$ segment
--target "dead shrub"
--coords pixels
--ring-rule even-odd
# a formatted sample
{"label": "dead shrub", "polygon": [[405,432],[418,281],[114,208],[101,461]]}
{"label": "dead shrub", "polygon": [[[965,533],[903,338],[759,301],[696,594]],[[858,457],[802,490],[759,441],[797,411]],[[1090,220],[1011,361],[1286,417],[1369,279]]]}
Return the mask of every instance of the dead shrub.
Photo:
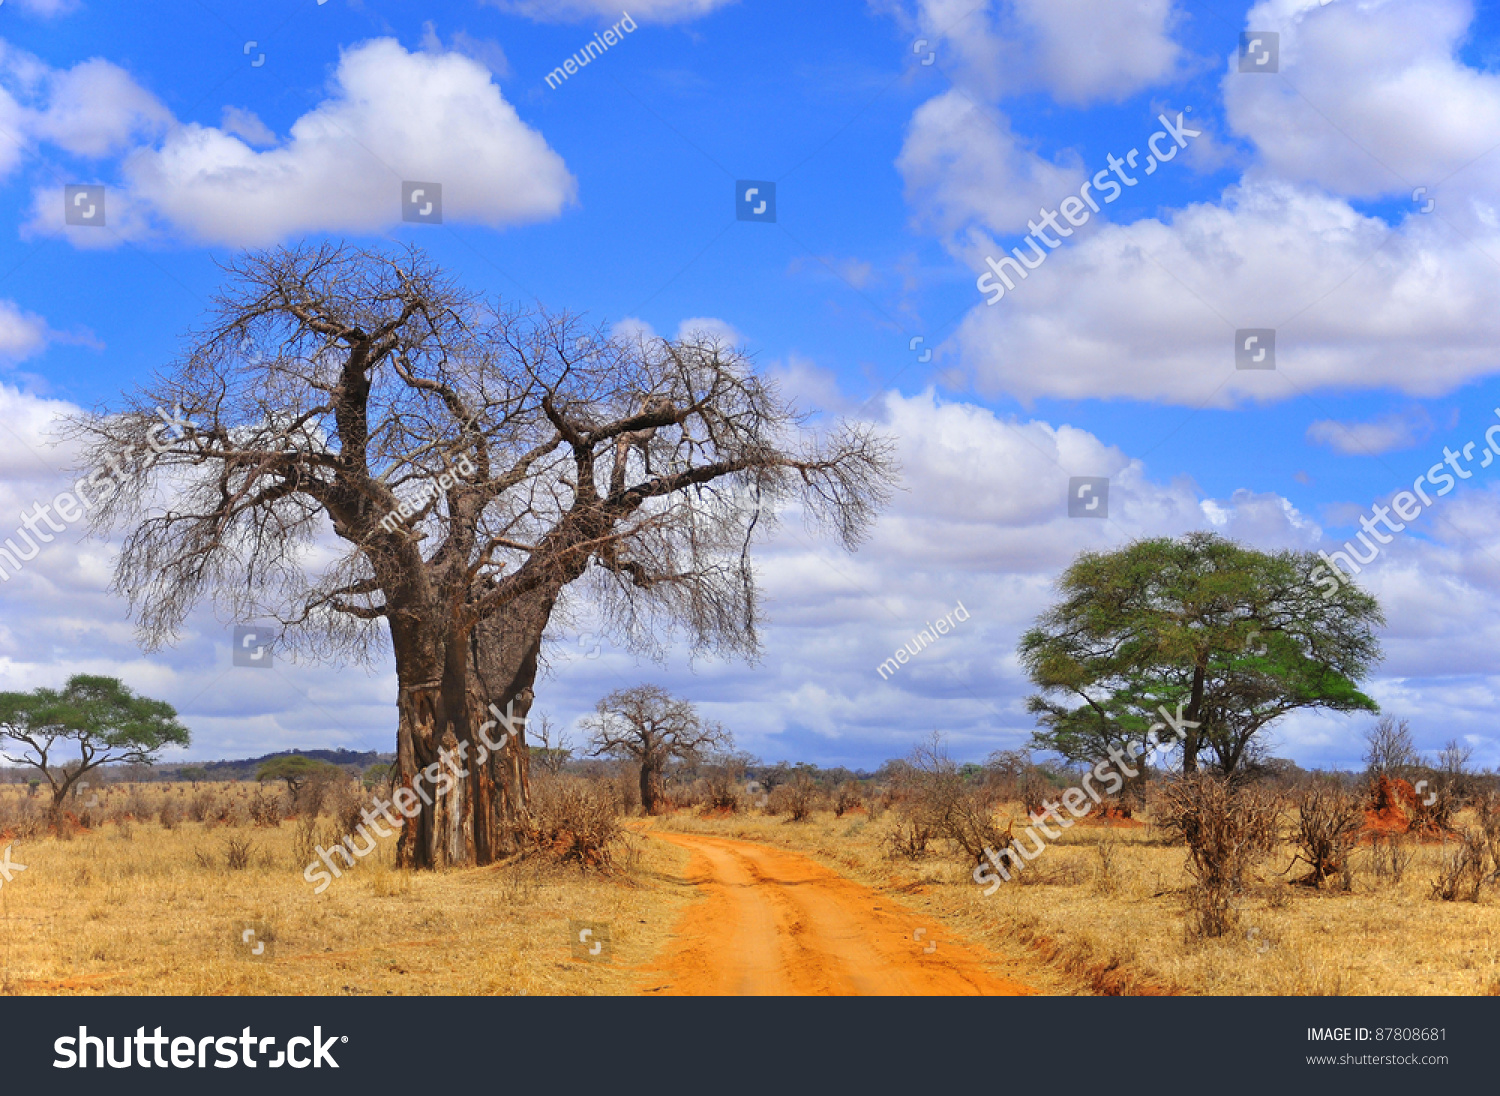
{"label": "dead shrub", "polygon": [[170,831],[176,828],[181,819],[180,809],[174,801],[169,800],[163,803],[157,815],[159,823],[163,829]]}
{"label": "dead shrub", "polygon": [[886,836],[883,841],[890,859],[901,858],[914,861],[924,858],[928,855],[928,847],[933,835],[919,818],[911,817],[903,817],[898,819],[894,828]]}
{"label": "dead shrub", "polygon": [[247,803],[247,809],[250,820],[257,826],[272,826],[279,827],[284,817],[283,801],[279,793],[268,794],[263,787],[258,787]]}
{"label": "dead shrub", "polygon": [[749,760],[739,755],[728,755],[709,758],[705,766],[704,787],[702,800],[705,810],[738,813],[744,809],[745,803],[744,787]]}
{"label": "dead shrub", "polygon": [[1033,818],[1044,813],[1047,796],[1051,786],[1033,770],[1028,770],[1022,777],[1019,783],[1019,794],[1024,808],[1028,816]]}
{"label": "dead shrub", "polygon": [[252,845],[248,840],[244,841],[229,839],[226,844],[225,851],[225,865],[230,870],[244,870],[250,865]]}
{"label": "dead shrub", "polygon": [[641,807],[639,784],[639,766],[625,766],[622,771],[616,773],[604,782],[613,792],[619,805],[619,812],[624,815],[631,816],[637,813]]}
{"label": "dead shrub", "polygon": [[48,827],[48,820],[42,811],[22,812],[12,828],[15,838],[22,840],[33,840],[41,836]]}
{"label": "dead shrub", "polygon": [[531,807],[533,826],[532,840],[536,849],[560,862],[572,862],[584,867],[608,868],[612,865],[614,845],[625,838],[621,825],[617,791],[607,785],[561,773],[534,781]]}
{"label": "dead shrub", "polygon": [[834,805],[834,812],[836,817],[841,817],[850,810],[860,807],[863,803],[863,798],[858,784],[853,781],[847,781],[840,785],[835,794]]}
{"label": "dead shrub", "polygon": [[317,816],[304,814],[297,817],[293,845],[293,854],[296,862],[295,866],[300,867],[315,860],[319,831]]}
{"label": "dead shrub", "polygon": [[1277,838],[1277,802],[1274,796],[1254,786],[1235,788],[1215,776],[1201,773],[1179,777],[1164,783],[1160,804],[1163,827],[1186,844],[1189,854],[1187,869],[1194,885],[1189,889],[1189,931],[1196,936],[1219,937],[1229,932],[1237,918],[1231,903],[1234,896],[1243,891],[1248,870],[1271,851]]}
{"label": "dead shrub", "polygon": [[1373,873],[1377,879],[1387,879],[1396,884],[1400,883],[1414,856],[1414,851],[1409,842],[1402,834],[1377,834],[1372,835],[1370,847]]}
{"label": "dead shrub", "polygon": [[1498,872],[1500,872],[1500,796],[1491,793],[1481,798],[1475,797],[1474,806],[1489,852],[1491,860]]}
{"label": "dead shrub", "polygon": [[1308,785],[1297,798],[1297,828],[1292,837],[1298,850],[1294,863],[1300,861],[1310,866],[1308,874],[1295,882],[1302,885],[1321,888],[1327,879],[1336,877],[1342,880],[1347,891],[1349,884],[1349,860],[1364,820],[1362,806],[1358,799],[1336,783],[1321,780]]}
{"label": "dead shrub", "polygon": [[132,784],[123,806],[124,813],[137,821],[144,821],[150,818],[154,812],[149,799],[139,784]]}
{"label": "dead shrub", "polygon": [[188,799],[184,812],[187,820],[197,823],[201,823],[210,818],[217,818],[219,805],[217,795],[211,790],[205,789],[197,792]]}
{"label": "dead shrub", "polygon": [[1108,895],[1116,893],[1120,887],[1119,841],[1113,831],[1106,831],[1104,835],[1095,845],[1096,862],[1094,877],[1094,888],[1099,894]]}
{"label": "dead shrub", "polygon": [[1465,803],[1454,783],[1441,777],[1425,786],[1421,795],[1415,795],[1411,808],[1412,818],[1411,829],[1428,834],[1441,835],[1455,832],[1454,825],[1457,813]]}
{"label": "dead shrub", "polygon": [[895,773],[898,808],[904,821],[948,843],[954,855],[970,867],[985,862],[986,850],[1002,848],[1009,841],[995,822],[992,803],[993,785],[987,782],[966,779],[962,770],[947,754],[940,737],[935,734],[915,748],[910,757]]}
{"label": "dead shrub", "polygon": [[791,780],[777,786],[768,797],[768,810],[775,815],[785,814],[791,822],[802,822],[810,818],[817,799],[817,787],[811,776],[804,772],[799,772]]}
{"label": "dead shrub", "polygon": [[1451,852],[1445,853],[1440,863],[1438,876],[1432,883],[1431,898],[1447,901],[1478,902],[1481,889],[1493,874],[1490,849],[1483,832],[1467,828],[1459,837],[1456,848]]}
{"label": "dead shrub", "polygon": [[0,799],[0,833],[19,840],[30,840],[40,836],[48,826],[46,812],[32,799],[14,799],[6,797]]}
{"label": "dead shrub", "polygon": [[329,765],[329,768],[316,770],[293,792],[293,806],[298,816],[307,815],[315,818],[323,811],[326,802],[337,786],[347,782],[349,777],[341,770]]}
{"label": "dead shrub", "polygon": [[322,805],[333,820],[339,833],[353,834],[362,823],[362,813],[369,803],[369,798],[360,781],[343,774],[340,778],[327,780]]}

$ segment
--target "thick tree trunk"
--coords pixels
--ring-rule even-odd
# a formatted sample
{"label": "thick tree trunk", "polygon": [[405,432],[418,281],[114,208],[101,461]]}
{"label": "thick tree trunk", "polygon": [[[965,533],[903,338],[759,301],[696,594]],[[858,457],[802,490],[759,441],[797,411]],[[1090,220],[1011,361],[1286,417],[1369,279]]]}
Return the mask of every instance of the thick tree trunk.
{"label": "thick tree trunk", "polygon": [[648,761],[640,765],[639,784],[643,813],[649,816],[655,813],[660,797],[660,781],[659,766]]}
{"label": "thick tree trunk", "polygon": [[406,788],[405,805],[416,812],[403,826],[396,853],[399,865],[420,868],[490,864],[521,849],[529,828],[529,752],[523,727],[530,712],[542,638],[556,595],[540,594],[520,600],[498,617],[482,622],[467,636],[446,638],[439,658],[431,657],[435,645],[395,637],[400,684],[398,699],[397,789]]}
{"label": "thick tree trunk", "polygon": [[480,851],[486,848],[484,818],[476,809],[476,784],[483,785],[489,767],[475,764],[481,745],[476,734],[484,720],[484,706],[478,683],[460,652],[459,659],[446,658],[443,677],[401,685],[398,694],[398,737],[395,806],[406,818],[398,840],[397,861],[401,866],[423,868],[488,863]]}
{"label": "thick tree trunk", "polygon": [[515,731],[505,748],[489,758],[494,834],[498,855],[508,855],[518,850],[530,828],[529,799],[529,750],[523,728],[532,708],[543,635],[555,603],[555,593],[541,592],[510,605],[502,614],[481,623],[474,634],[472,656],[481,686],[492,708],[488,718],[496,718],[495,711],[508,716]]}

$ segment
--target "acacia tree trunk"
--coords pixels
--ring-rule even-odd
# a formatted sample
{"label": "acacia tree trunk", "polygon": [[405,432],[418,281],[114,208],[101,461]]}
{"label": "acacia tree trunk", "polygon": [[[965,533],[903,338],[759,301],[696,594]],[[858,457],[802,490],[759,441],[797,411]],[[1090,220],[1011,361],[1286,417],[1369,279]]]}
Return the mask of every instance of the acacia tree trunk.
{"label": "acacia tree trunk", "polygon": [[[1188,707],[1185,720],[1190,723],[1200,723],[1205,687],[1206,672],[1204,659],[1202,657],[1195,667]],[[1198,757],[1203,741],[1201,727],[1184,727],[1183,756],[1183,774],[1192,774],[1198,771]]]}

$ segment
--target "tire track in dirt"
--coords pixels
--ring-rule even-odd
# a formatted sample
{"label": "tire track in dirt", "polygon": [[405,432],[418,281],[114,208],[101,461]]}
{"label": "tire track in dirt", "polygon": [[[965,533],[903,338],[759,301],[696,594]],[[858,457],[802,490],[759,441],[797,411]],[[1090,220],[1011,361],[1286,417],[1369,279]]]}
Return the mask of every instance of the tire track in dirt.
{"label": "tire track in dirt", "polygon": [[[1038,992],[1019,981],[991,973],[997,957],[895,901],[804,856],[789,851],[739,840],[655,831],[650,835],[690,851],[687,879],[701,895],[685,912],[667,948],[647,969],[642,994],[684,995],[1026,995]],[[913,938],[916,927],[929,926],[921,938]]]}

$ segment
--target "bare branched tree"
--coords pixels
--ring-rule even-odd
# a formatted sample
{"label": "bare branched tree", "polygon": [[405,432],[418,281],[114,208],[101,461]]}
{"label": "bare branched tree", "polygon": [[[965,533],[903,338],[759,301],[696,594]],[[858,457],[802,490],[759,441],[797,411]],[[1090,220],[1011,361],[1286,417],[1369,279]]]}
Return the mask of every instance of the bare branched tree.
{"label": "bare branched tree", "polygon": [[1408,777],[1421,761],[1408,720],[1382,716],[1364,732],[1366,748],[1363,758],[1371,779],[1386,776],[1395,779]]}
{"label": "bare branched tree", "polygon": [[703,721],[692,703],[672,696],[659,686],[643,685],[613,692],[599,701],[595,715],[583,719],[583,726],[590,734],[590,750],[593,755],[628,758],[640,765],[640,792],[643,810],[650,815],[660,804],[662,772],[670,761],[694,761],[709,751],[729,749],[733,737],[720,725]]}
{"label": "bare branched tree", "polygon": [[[797,500],[807,520],[855,547],[887,497],[894,475],[889,442],[856,425],[813,438],[801,417],[738,351],[707,337],[681,341],[609,339],[567,315],[491,308],[444,276],[419,250],[365,250],[332,243],[248,254],[232,263],[212,313],[179,358],[115,412],[77,419],[84,467],[98,467],[153,441],[161,454],[141,473],[93,500],[97,530],[126,529],[115,577],[148,649],[173,640],[191,609],[205,600],[236,620],[276,619],[282,650],[317,657],[368,659],[390,638],[398,676],[397,788],[410,787],[448,751],[461,751],[469,772],[403,828],[397,855],[405,866],[488,863],[518,847],[527,826],[528,767],[524,731],[546,632],[566,595],[597,606],[607,632],[635,650],[654,650],[684,631],[695,649],[753,655],[759,647],[751,540],[774,519],[774,504]],[[194,424],[175,440],[158,439],[161,407]],[[499,742],[489,737],[491,704],[511,718]]]}
{"label": "bare branched tree", "polygon": [[560,731],[554,727],[548,715],[542,713],[536,719],[529,721],[527,729],[532,732],[537,743],[533,757],[544,771],[553,775],[561,774],[572,755],[572,741],[565,731]]}

